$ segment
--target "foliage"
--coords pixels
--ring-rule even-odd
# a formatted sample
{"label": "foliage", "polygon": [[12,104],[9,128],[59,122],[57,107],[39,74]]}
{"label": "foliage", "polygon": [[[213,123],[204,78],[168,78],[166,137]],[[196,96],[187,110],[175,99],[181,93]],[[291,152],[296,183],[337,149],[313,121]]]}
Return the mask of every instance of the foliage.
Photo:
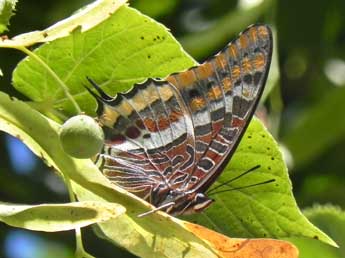
{"label": "foliage", "polygon": [[0,33],[2,33],[8,29],[7,26],[9,25],[9,21],[12,15],[13,17],[14,13],[14,12],[17,0],[1,0],[0,3]]}
{"label": "foliage", "polygon": [[[0,47],[15,48],[29,55],[16,65],[12,77],[13,87],[31,101],[26,104],[22,101],[13,100],[0,93],[0,129],[21,139],[27,146],[50,166],[57,170],[69,189],[72,202],[74,198],[72,190],[82,205],[91,201],[99,203],[99,207],[74,207],[74,203],[52,205],[46,204],[20,207],[14,204],[5,204],[0,207],[6,217],[6,209],[11,208],[32,210],[43,219],[35,222],[43,230],[49,226],[55,231],[62,224],[66,229],[76,228],[78,237],[78,228],[93,223],[98,235],[114,244],[122,246],[132,253],[141,256],[174,256],[182,253],[187,256],[202,256],[223,255],[216,233],[181,220],[171,218],[160,212],[138,220],[137,215],[148,209],[147,204],[109,183],[89,160],[75,160],[65,154],[59,144],[57,133],[62,122],[72,115],[80,112],[79,108],[90,115],[94,114],[95,104],[84,88],[87,75],[98,83],[110,95],[127,90],[135,83],[150,77],[164,77],[171,73],[183,70],[197,64],[181,47],[164,26],[135,10],[123,5],[124,1],[97,1],[68,18],[44,30],[20,35],[10,40],[0,41]],[[325,244],[336,245],[331,239],[316,227],[320,227],[343,248],[342,214],[325,208],[306,212],[306,217],[301,214],[292,194],[292,188],[285,163],[277,143],[259,121],[254,118],[230,164],[217,183],[229,180],[260,163],[261,168],[242,179],[230,184],[234,188],[274,178],[276,183],[215,195],[216,203],[203,214],[182,218],[196,222],[231,237],[242,237],[247,238],[270,237],[289,240],[297,245],[303,257],[308,257],[314,248],[318,248],[320,257],[340,257],[338,250]],[[336,122],[337,116],[328,116],[334,109],[344,108],[340,89],[331,91],[324,99],[315,101],[314,107],[297,116],[300,124],[294,123],[291,130],[283,135],[282,139],[293,153],[297,167],[305,167],[338,141],[343,135],[342,122],[330,128],[328,123],[319,123],[331,118]],[[267,0],[257,6],[235,9],[208,26],[205,31],[196,31],[180,39],[190,53],[199,57],[211,52],[205,47],[217,48],[232,36],[267,12],[276,2]],[[271,129],[276,137],[282,102],[278,86],[279,79],[278,56],[275,52],[275,61],[266,93],[271,106]],[[138,7],[156,17],[170,16],[179,1],[164,1],[155,9],[149,8],[151,1],[134,3]],[[272,242],[268,240],[256,243],[253,250],[260,250],[266,246],[277,247],[281,244],[293,255],[297,255],[292,246],[284,242]],[[72,223],[64,222],[69,211],[78,214]],[[78,243],[76,255],[90,257]],[[26,46],[47,42],[31,52]],[[221,239],[230,245],[237,241],[220,235]],[[26,220],[26,215],[15,223],[4,222],[14,226],[24,227],[18,222]],[[110,215],[105,212],[115,206],[120,212]],[[61,224],[53,224],[52,214],[59,219]],[[4,73],[7,77],[11,74],[6,67]],[[300,237],[315,238],[322,241],[304,239]],[[277,42],[282,33],[278,30]],[[305,143],[311,143],[309,148],[305,148]],[[82,212],[83,208],[87,208],[89,212]],[[325,131],[330,132],[324,138]],[[334,228],[340,229],[334,234]]]}
{"label": "foliage", "polygon": [[344,245],[342,245],[345,241],[345,212],[338,207],[331,205],[326,205],[322,206],[318,205],[314,205],[313,207],[304,210],[304,214],[316,225],[322,229],[338,243],[340,244],[339,248],[332,247],[328,245],[323,244],[316,240],[299,238],[289,238],[289,240],[296,244],[301,252],[300,254],[300,258],[306,258],[311,257],[320,258],[324,257],[335,258],[339,258],[343,257],[344,251]]}
{"label": "foliage", "polygon": [[126,211],[122,206],[115,204],[109,204],[105,205],[101,202],[76,202],[78,203],[58,204],[34,205],[15,205],[7,203],[0,203],[0,220],[5,223],[12,226],[33,230],[52,232],[75,229],[75,228],[82,227],[96,223],[102,222],[121,215]]}

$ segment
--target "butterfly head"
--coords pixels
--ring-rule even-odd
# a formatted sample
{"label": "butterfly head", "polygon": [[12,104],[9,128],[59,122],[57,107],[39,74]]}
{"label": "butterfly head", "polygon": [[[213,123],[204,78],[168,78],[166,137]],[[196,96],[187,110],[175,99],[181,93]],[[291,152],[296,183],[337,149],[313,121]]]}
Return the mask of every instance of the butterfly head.
{"label": "butterfly head", "polygon": [[170,203],[172,203],[166,209],[165,211],[170,214],[174,216],[183,215],[187,215],[201,212],[213,203],[215,201],[202,193],[192,192],[187,193],[179,192],[170,192],[164,202],[160,205],[164,205]]}

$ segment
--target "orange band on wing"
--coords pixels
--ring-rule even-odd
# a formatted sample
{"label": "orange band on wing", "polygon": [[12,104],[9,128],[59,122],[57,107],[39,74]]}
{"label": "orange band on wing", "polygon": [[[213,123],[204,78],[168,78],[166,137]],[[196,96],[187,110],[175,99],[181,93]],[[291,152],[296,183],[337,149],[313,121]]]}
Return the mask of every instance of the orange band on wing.
{"label": "orange band on wing", "polygon": [[259,37],[266,39],[268,37],[269,33],[266,27],[262,26],[260,26],[259,28],[258,26],[258,31]]}
{"label": "orange band on wing", "polygon": [[264,68],[265,62],[265,57],[262,53],[258,53],[252,61],[253,64],[256,70],[262,70]]}
{"label": "orange band on wing", "polygon": [[243,34],[242,34],[239,39],[240,45],[242,49],[244,49],[248,48],[249,43],[248,40],[247,36]]}
{"label": "orange band on wing", "polygon": [[233,67],[231,73],[231,78],[234,82],[235,81],[240,78],[241,72],[240,67],[236,65],[236,66]]}
{"label": "orange band on wing", "polygon": [[249,37],[251,41],[252,44],[256,44],[258,37],[257,32],[255,27],[253,27],[248,30]]}
{"label": "orange band on wing", "polygon": [[220,54],[216,56],[215,61],[215,65],[216,63],[217,68],[225,69],[227,66],[227,61],[225,56],[224,53],[220,53]]}
{"label": "orange band on wing", "polygon": [[207,95],[208,99],[212,100],[216,100],[222,97],[222,92],[220,87],[218,86],[220,85],[216,85],[212,87],[207,93]]}
{"label": "orange band on wing", "polygon": [[190,100],[190,105],[192,112],[195,112],[200,110],[205,107],[206,103],[204,98],[200,97],[196,97]]}
{"label": "orange band on wing", "polygon": [[250,73],[252,70],[252,66],[250,61],[248,57],[246,57],[242,59],[242,69],[243,73]]}
{"label": "orange band on wing", "polygon": [[227,77],[222,80],[222,81],[224,92],[229,92],[232,88],[232,82],[230,78]]}
{"label": "orange band on wing", "polygon": [[231,58],[236,59],[238,58],[238,51],[235,45],[233,44],[232,43],[229,47],[228,51]]}
{"label": "orange band on wing", "polygon": [[176,78],[178,80],[179,86],[183,87],[181,88],[186,87],[192,85],[196,81],[196,77],[193,71],[194,70],[187,70],[177,75]]}

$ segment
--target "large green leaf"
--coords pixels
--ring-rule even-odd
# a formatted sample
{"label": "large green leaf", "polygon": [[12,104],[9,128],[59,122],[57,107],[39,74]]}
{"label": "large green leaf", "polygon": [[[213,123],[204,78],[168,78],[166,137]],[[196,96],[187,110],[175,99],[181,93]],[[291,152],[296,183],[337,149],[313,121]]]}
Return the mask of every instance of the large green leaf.
{"label": "large green leaf", "polygon": [[216,201],[204,214],[193,216],[192,220],[222,233],[233,236],[240,237],[267,237],[282,238],[292,236],[301,236],[319,239],[324,242],[332,245],[336,245],[329,237],[309,222],[300,211],[293,196],[291,183],[288,176],[287,169],[278,145],[270,134],[257,119],[253,119],[232,160],[218,181],[220,183],[225,182],[254,167],[260,164],[260,168],[228,185],[232,187],[223,186],[222,190],[231,190],[231,188],[236,188],[258,183],[275,178],[275,182],[234,191],[230,191],[219,193],[214,197]]}
{"label": "large green leaf", "polygon": [[[73,96],[81,106],[83,110],[89,113],[95,109],[95,102],[83,86],[87,84],[86,76],[90,77],[101,85],[101,87],[111,94],[121,91],[126,90],[135,83],[143,81],[149,77],[164,77],[173,72],[185,69],[196,64],[185,52],[181,51],[181,47],[164,26],[157,23],[148,17],[129,7],[123,6],[117,12],[104,22],[84,33],[76,30],[68,37],[62,38],[39,47],[35,52],[68,87]],[[70,106],[64,94],[56,80],[48,74],[44,67],[38,62],[29,56],[17,66],[13,76],[13,81],[15,88],[36,102],[45,102],[45,107],[58,109],[63,108],[71,113],[75,110]]]}
{"label": "large green leaf", "polygon": [[331,205],[316,205],[311,208],[307,209],[306,208],[303,212],[310,221],[311,221],[330,236],[338,243],[339,247],[339,254],[345,254],[345,211],[339,207]]}
{"label": "large green leaf", "polygon": [[60,204],[23,205],[4,203],[0,203],[0,221],[12,226],[33,230],[51,232],[69,230],[82,227],[116,218],[125,212],[125,208],[118,204],[102,202],[87,201],[83,202]]}

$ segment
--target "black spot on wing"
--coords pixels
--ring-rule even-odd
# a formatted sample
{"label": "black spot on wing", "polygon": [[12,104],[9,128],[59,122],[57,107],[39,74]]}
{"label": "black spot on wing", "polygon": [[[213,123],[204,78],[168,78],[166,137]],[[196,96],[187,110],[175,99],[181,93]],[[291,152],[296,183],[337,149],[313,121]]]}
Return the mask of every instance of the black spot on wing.
{"label": "black spot on wing", "polygon": [[253,80],[253,79],[252,75],[248,74],[246,74],[243,78],[244,83],[249,84],[251,84]]}
{"label": "black spot on wing", "polygon": [[196,136],[200,136],[209,134],[212,130],[212,125],[209,123],[207,124],[195,127],[195,134]]}
{"label": "black spot on wing", "polygon": [[224,107],[219,109],[218,109],[211,112],[211,119],[212,121],[216,121],[220,120],[224,118],[225,109]]}
{"label": "black spot on wing", "polygon": [[251,106],[253,101],[247,101],[247,100],[243,98],[238,96],[234,96],[233,103],[233,114],[239,117],[244,118]]}
{"label": "black spot on wing", "polygon": [[255,72],[254,76],[253,77],[253,81],[255,86],[259,85],[260,81],[262,77],[262,72]]}
{"label": "black spot on wing", "polygon": [[206,171],[209,171],[214,165],[214,163],[210,160],[207,158],[203,158],[198,164],[199,167]]}

